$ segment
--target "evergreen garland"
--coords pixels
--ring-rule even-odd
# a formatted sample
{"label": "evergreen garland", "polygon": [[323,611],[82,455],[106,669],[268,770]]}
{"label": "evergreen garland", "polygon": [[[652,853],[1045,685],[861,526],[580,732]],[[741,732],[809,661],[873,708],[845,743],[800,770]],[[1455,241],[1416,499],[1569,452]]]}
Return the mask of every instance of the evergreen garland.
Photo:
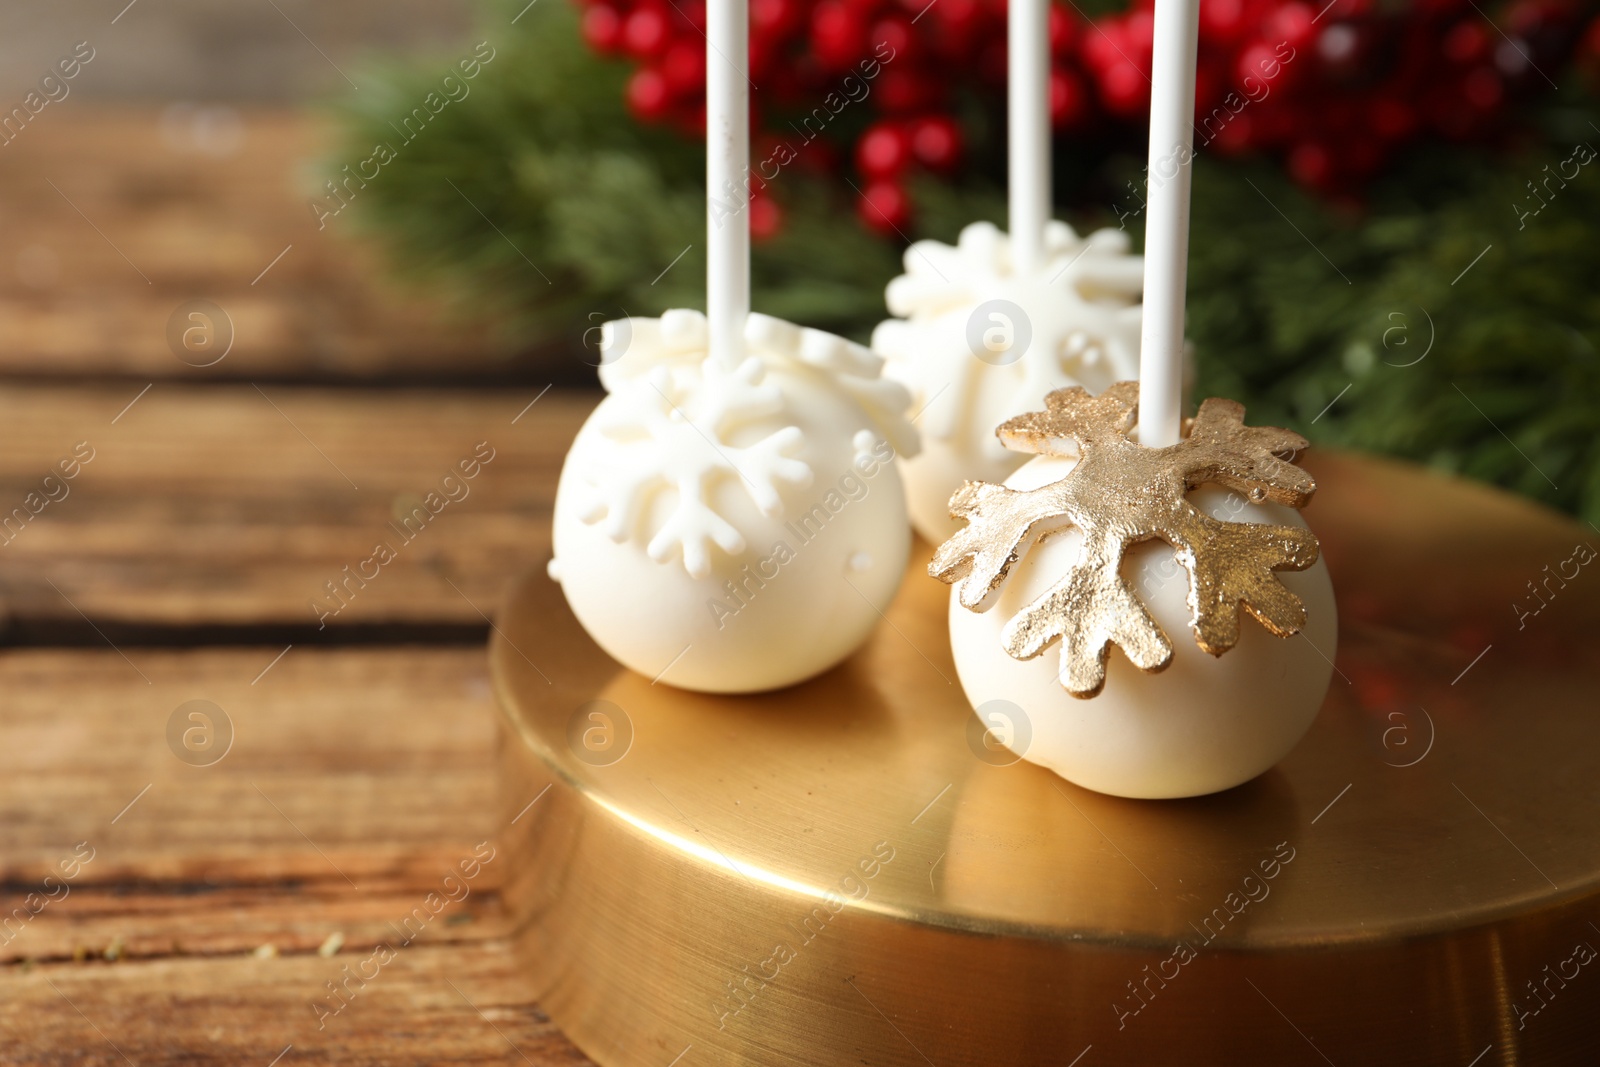
{"label": "evergreen garland", "polygon": [[[1292,426],[1317,443],[1407,457],[1507,487],[1600,523],[1600,159],[1574,166],[1576,145],[1600,146],[1600,115],[1591,96],[1568,87],[1531,117],[1516,150],[1497,156],[1437,146],[1419,148],[1370,185],[1361,209],[1310,197],[1272,164],[1200,157],[1195,167],[1188,322],[1199,369],[1198,394],[1235,397],[1250,406],[1252,422]],[[439,116],[352,204],[355,223],[382,240],[413,278],[457,293],[464,314],[491,317],[541,374],[571,381],[586,360],[585,331],[607,318],[703,305],[704,247],[703,145],[673,131],[636,123],[622,102],[627,67],[596,58],[579,42],[576,12],[563,0],[529,8],[512,30],[506,8],[491,4],[485,32],[500,55],[472,83],[471,95]],[[770,189],[785,217],[780,231],[754,248],[755,303],[762,311],[864,340],[884,312],[883,287],[900,270],[901,246],[868,232],[855,218],[855,192],[824,167],[821,143],[785,167]],[[1004,224],[1002,128],[978,108],[962,119],[972,156],[989,163],[950,182],[917,182],[915,236],[952,241],[962,225],[983,217]],[[1058,145],[1058,204],[1081,230],[1125,221],[1139,245],[1137,145]],[[367,154],[444,70],[421,64],[388,70],[343,113],[345,158]]]}

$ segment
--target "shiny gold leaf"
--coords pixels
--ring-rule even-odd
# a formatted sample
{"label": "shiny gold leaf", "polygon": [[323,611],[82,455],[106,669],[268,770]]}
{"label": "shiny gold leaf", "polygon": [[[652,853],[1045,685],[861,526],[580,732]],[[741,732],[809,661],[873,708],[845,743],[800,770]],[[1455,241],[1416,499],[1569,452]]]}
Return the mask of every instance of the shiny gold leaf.
{"label": "shiny gold leaf", "polygon": [[1291,461],[1308,443],[1290,430],[1243,425],[1243,406],[1223,398],[1205,400],[1178,445],[1146,449],[1128,437],[1137,415],[1137,382],[1120,382],[1096,397],[1080,387],[1057,390],[1046,396],[1046,410],[1010,418],[995,431],[1007,449],[1079,459],[1061,480],[1029,491],[969,481],[951,497],[951,514],[968,523],[937,550],[928,573],[956,587],[963,607],[984,611],[1004,583],[1009,569],[1027,546],[1066,526],[1077,527],[1085,542],[1079,560],[1040,597],[1022,609],[1003,631],[1004,649],[1014,657],[1028,660],[1060,638],[1062,683],[1074,696],[1093,697],[1103,688],[1109,646],[1114,643],[1142,670],[1159,671],[1171,663],[1172,644],[1119,573],[1128,546],[1154,538],[1168,542],[1190,577],[1188,603],[1196,644],[1217,656],[1237,643],[1241,607],[1279,637],[1293,636],[1305,624],[1305,605],[1278,580],[1276,570],[1305,570],[1318,559],[1318,542],[1310,531],[1294,527],[1219,520],[1196,509],[1185,495],[1206,483],[1225,486],[1255,500],[1302,508],[1316,490],[1314,480]]}

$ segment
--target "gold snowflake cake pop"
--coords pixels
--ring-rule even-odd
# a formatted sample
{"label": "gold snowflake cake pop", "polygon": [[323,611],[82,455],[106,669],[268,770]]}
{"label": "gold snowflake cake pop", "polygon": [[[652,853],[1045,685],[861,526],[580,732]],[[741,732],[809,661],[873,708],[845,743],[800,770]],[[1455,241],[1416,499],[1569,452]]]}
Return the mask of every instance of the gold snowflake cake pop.
{"label": "gold snowflake cake pop", "polygon": [[[1003,704],[1028,727],[1004,732],[1025,739],[1020,754],[1092,789],[1131,796],[1181,796],[1227,788],[1256,775],[1283,756],[1311,723],[1329,681],[1336,633],[1332,593],[1316,539],[1298,515],[1316,490],[1312,477],[1290,461],[1307,443],[1292,431],[1244,425],[1242,405],[1218,398],[1204,402],[1177,445],[1145,448],[1128,436],[1137,416],[1137,383],[1122,382],[1096,397],[1077,387],[1050,392],[1044,409],[1007,420],[995,431],[1005,447],[1035,456],[1002,485],[969,481],[951,497],[951,514],[967,524],[938,549],[928,572],[951,585],[951,639],[958,672],[974,708]],[[1177,653],[1169,634],[1188,626],[1199,649]],[[1040,656],[1060,640],[1059,668]],[[1242,611],[1262,624],[1241,628]]]}

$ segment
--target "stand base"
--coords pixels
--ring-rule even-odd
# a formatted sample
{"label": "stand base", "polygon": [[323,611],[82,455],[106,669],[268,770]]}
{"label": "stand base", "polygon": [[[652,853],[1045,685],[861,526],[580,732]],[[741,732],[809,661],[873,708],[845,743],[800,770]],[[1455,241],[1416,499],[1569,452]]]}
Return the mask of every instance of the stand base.
{"label": "stand base", "polygon": [[945,618],[948,588],[925,576],[926,545],[872,642],[846,664],[800,687],[754,697],[709,696],[679,691],[619,668],[586,638],[543,573],[525,580],[500,618],[490,651],[503,722],[508,905],[517,921],[517,949],[549,1015],[603,1067],[861,1064],[954,1067],[1139,1064],[1591,1064],[1600,1059],[1600,725],[1593,698],[1600,680],[1600,579],[1577,562],[1599,534],[1512,497],[1394,463],[1326,455],[1310,464],[1322,487],[1307,515],[1321,538],[1341,604],[1338,673],[1312,732],[1276,769],[1228,793],[1182,801],[1132,801],[1091,794],[1027,763],[992,766],[951,666]]}

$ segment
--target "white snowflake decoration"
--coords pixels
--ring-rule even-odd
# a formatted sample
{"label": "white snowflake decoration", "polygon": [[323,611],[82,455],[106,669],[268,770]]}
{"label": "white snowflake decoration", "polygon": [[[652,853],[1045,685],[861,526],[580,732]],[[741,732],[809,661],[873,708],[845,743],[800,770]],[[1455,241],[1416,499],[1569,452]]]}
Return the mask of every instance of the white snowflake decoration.
{"label": "white snowflake decoration", "polygon": [[903,416],[911,400],[904,386],[879,378],[883,361],[867,349],[835,336],[763,315],[750,314],[745,335],[746,359],[732,370],[709,361],[707,319],[698,311],[674,310],[657,319],[633,318],[607,323],[602,334],[600,378],[614,401],[602,408],[596,426],[607,447],[579,473],[588,489],[580,518],[620,544],[636,533],[655,494],[667,489],[675,496],[668,514],[649,535],[646,550],[651,559],[664,563],[680,555],[690,577],[703,578],[711,574],[713,546],[735,556],[747,548],[744,534],[713,505],[713,489],[721,482],[736,481],[763,515],[784,517],[785,490],[809,487],[816,474],[802,457],[806,445],[800,427],[788,423],[790,399],[768,372],[780,368],[828,381],[856,403],[900,455],[917,451],[917,434]]}
{"label": "white snowflake decoration", "polygon": [[[905,273],[891,281],[887,291],[888,308],[896,318],[883,321],[873,334],[872,348],[887,359],[887,375],[910,386],[925,439],[944,442],[960,435],[976,436],[990,452],[1002,452],[992,433],[998,420],[1026,411],[1050,390],[1077,384],[1099,393],[1116,381],[1137,378],[1143,259],[1129,253],[1129,239],[1119,230],[1104,229],[1082,238],[1067,224],[1053,220],[1046,228],[1046,262],[1036,275],[1021,278],[1013,272],[1009,237],[988,222],[973,223],[963,230],[955,247],[932,241],[917,242],[904,253]],[[1013,360],[979,358],[970,343],[969,319],[989,301],[1009,301],[1024,312],[1031,341]],[[1004,379],[1002,410],[974,411],[980,377]]]}

